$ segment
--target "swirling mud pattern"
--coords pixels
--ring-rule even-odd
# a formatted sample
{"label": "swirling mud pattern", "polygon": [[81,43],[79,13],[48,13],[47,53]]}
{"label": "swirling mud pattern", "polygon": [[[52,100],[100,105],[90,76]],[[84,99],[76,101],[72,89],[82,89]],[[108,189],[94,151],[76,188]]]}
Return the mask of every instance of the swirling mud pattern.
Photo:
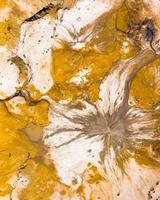
{"label": "swirling mud pattern", "polygon": [[58,0],[0,0],[0,200],[160,200],[160,0]]}

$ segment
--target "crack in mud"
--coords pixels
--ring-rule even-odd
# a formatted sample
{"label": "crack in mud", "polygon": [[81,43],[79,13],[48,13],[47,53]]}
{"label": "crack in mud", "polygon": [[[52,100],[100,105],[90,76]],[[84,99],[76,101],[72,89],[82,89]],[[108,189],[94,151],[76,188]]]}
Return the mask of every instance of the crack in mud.
{"label": "crack in mud", "polygon": [[21,174],[23,171],[27,166],[28,161],[31,159],[30,154],[30,153],[29,151],[26,159],[25,161],[24,159],[24,161],[20,166],[16,175],[17,177],[17,178],[14,184],[14,188],[13,188],[11,193],[10,194],[10,200],[14,200],[12,196],[14,191],[15,191],[17,187],[17,183],[19,182],[21,178]]}

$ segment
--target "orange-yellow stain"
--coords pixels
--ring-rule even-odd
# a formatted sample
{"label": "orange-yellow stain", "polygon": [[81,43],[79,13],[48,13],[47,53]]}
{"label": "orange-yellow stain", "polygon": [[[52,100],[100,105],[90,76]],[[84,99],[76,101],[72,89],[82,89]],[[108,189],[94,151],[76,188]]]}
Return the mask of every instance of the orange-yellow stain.
{"label": "orange-yellow stain", "polygon": [[[58,101],[67,99],[71,100],[84,97],[84,93],[87,93],[90,100],[94,103],[98,98],[99,86],[111,67],[120,59],[124,59],[129,58],[136,54],[138,50],[131,41],[127,39],[125,34],[120,31],[116,30],[115,23],[117,21],[117,28],[125,32],[130,19],[137,21],[133,16],[129,17],[132,13],[128,12],[124,5],[118,12],[110,17],[104,16],[102,23],[104,27],[91,42],[88,43],[86,48],[79,51],[74,50],[69,47],[53,51],[52,70],[52,75],[54,82],[54,86],[48,93],[52,98]],[[59,189],[62,196],[74,194],[75,192],[68,187],[60,183],[53,165],[45,162],[45,151],[41,153],[41,149],[44,149],[43,144],[36,144],[27,137],[22,130],[31,123],[43,126],[47,125],[48,121],[48,102],[42,101],[32,106],[25,104],[19,104],[20,113],[16,114],[9,112],[12,106],[8,103],[0,103],[0,197],[9,194],[13,189],[8,181],[19,169],[27,157],[29,151],[31,159],[27,163],[27,167],[23,170],[23,174],[28,176],[30,181],[26,189],[23,190],[20,195],[20,200],[47,200],[55,192]],[[135,78],[132,84],[130,94],[134,100],[137,106],[148,108],[160,102],[160,96],[155,81],[155,74],[150,72],[156,68],[159,72],[160,60],[157,60],[152,63],[141,70]],[[20,27],[17,21],[17,15],[4,21],[0,22],[0,45],[6,45],[10,48],[17,44],[20,31]],[[91,189],[90,200],[95,198],[94,184],[97,186],[97,190],[101,195],[102,191],[98,188],[98,184],[107,187],[104,182],[104,178],[100,176],[96,168],[92,166],[84,174],[84,184],[76,193],[84,195],[86,185],[89,184]],[[91,70],[86,76],[88,81],[78,86],[70,82],[71,78],[75,77],[78,72],[86,68]],[[145,150],[143,149],[140,151],[137,150],[135,157],[140,163],[153,162],[147,156],[143,161],[139,155],[144,154]],[[39,99],[42,95],[32,86],[25,87],[31,94],[34,99]],[[0,0],[0,8],[4,8],[10,1],[4,0]],[[122,47],[125,41],[128,46],[126,52]],[[120,159],[120,166],[123,167]],[[158,144],[156,149],[159,149]]]}
{"label": "orange-yellow stain", "polygon": [[156,105],[160,102],[160,84],[159,86],[160,80],[160,59],[157,59],[157,60],[145,67],[139,72],[133,81],[132,84],[130,93],[134,100],[137,107],[138,106],[144,108],[151,108]]}

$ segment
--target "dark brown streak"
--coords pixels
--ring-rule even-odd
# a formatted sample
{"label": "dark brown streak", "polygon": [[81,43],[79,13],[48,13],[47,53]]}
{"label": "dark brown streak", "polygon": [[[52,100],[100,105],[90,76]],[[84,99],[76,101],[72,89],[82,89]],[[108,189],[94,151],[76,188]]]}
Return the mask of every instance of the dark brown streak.
{"label": "dark brown streak", "polygon": [[36,100],[32,99],[28,91],[26,89],[25,92],[22,88],[22,90],[18,90],[15,94],[11,96],[6,98],[7,99],[0,100],[1,102],[2,100],[2,102],[11,100],[15,97],[20,96],[20,97],[24,97],[24,98],[29,105],[33,105],[37,104],[40,100]]}
{"label": "dark brown streak", "polygon": [[49,11],[53,9],[54,8],[56,8],[56,10],[60,9],[60,7],[56,5],[52,4],[54,3],[49,3],[48,5],[44,7],[39,11],[37,13],[30,17],[23,21],[25,22],[22,23],[35,21],[43,17],[49,13]]}
{"label": "dark brown streak", "polygon": [[58,130],[54,132],[49,135],[47,135],[46,134],[45,139],[47,139],[62,132],[73,132],[77,131],[75,132],[80,131],[82,132],[84,130],[77,128],[73,129],[61,128],[59,129]]}

